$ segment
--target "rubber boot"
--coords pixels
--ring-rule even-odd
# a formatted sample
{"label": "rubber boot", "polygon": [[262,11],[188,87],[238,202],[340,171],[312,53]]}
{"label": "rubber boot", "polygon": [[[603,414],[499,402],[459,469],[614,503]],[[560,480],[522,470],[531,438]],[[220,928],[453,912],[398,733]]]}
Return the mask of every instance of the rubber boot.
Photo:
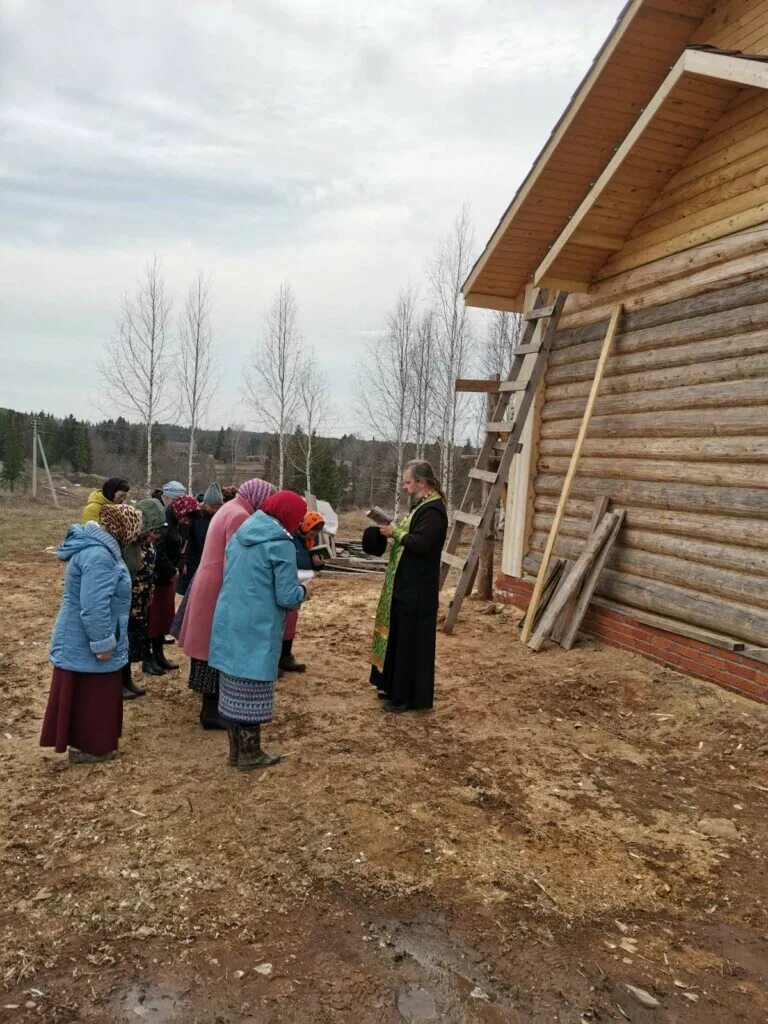
{"label": "rubber boot", "polygon": [[262,750],[260,742],[260,725],[250,726],[239,725],[238,730],[238,743],[237,766],[239,770],[251,770],[265,768],[278,763],[281,759],[280,755],[270,755]]}
{"label": "rubber boot", "polygon": [[232,767],[237,767],[238,763],[239,739],[239,726],[235,725],[231,725],[227,727],[229,743],[229,749],[228,764]]}
{"label": "rubber boot", "polygon": [[148,675],[160,676],[166,674],[164,669],[158,664],[155,658],[150,641],[147,639],[145,643],[143,655],[142,668],[143,674]]}
{"label": "rubber boot", "polygon": [[202,695],[202,701],[199,721],[203,729],[218,729],[223,730],[228,728],[227,724],[220,718],[218,711],[218,695]]}
{"label": "rubber boot", "polygon": [[164,640],[162,636],[151,638],[153,656],[155,661],[160,667],[166,671],[179,671],[179,665],[169,661],[165,656],[163,650],[163,644]]}
{"label": "rubber boot", "polygon": [[87,753],[74,748],[70,747],[68,751],[68,759],[70,764],[88,764],[106,762],[116,759],[117,751],[113,750],[103,754],[97,755]]}
{"label": "rubber boot", "polygon": [[297,661],[292,653],[293,640],[283,640],[281,655],[279,662],[279,669],[285,672],[305,673],[306,669],[306,665]]}
{"label": "rubber boot", "polygon": [[132,677],[130,662],[122,669],[122,692],[123,700],[130,700],[145,695],[146,690],[136,685]]}

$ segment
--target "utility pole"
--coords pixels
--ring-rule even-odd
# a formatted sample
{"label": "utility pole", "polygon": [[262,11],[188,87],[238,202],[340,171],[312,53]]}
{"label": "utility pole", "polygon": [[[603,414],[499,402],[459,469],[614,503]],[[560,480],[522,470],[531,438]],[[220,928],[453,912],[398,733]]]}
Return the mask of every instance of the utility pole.
{"label": "utility pole", "polygon": [[36,500],[38,493],[37,471],[38,469],[38,453],[37,455],[38,443],[37,418],[33,417],[32,425],[33,429],[32,440],[32,495]]}
{"label": "utility pole", "polygon": [[58,509],[59,505],[56,493],[45,452],[43,445],[42,439],[38,434],[37,439],[39,448],[51,493],[54,504]]}

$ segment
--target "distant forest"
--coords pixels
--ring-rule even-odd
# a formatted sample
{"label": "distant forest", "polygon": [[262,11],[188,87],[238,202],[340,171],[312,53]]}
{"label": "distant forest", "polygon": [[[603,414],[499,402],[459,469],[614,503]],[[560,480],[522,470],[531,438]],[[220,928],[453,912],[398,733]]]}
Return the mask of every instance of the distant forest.
{"label": "distant forest", "polygon": [[[143,427],[121,417],[92,423],[69,416],[61,419],[44,412],[30,414],[0,407],[0,457],[3,487],[10,492],[30,489],[33,419],[53,471],[75,480],[82,476],[105,477],[122,474],[130,480],[134,494],[141,493],[146,457],[146,439]],[[396,484],[396,464],[392,443],[348,434],[338,437],[316,437],[312,449],[311,482],[315,495],[341,510],[375,504],[391,508]],[[214,479],[223,484],[240,482],[254,475],[271,480],[276,471],[277,447],[275,435],[228,426],[213,430],[200,430],[196,440],[194,490],[203,490]],[[189,432],[185,426],[157,423],[153,429],[155,486],[171,478],[186,482]],[[285,486],[302,494],[307,486],[300,430],[290,437]],[[455,453],[454,498],[465,484],[475,449],[469,442]],[[426,457],[438,460],[437,445],[433,452],[428,445]]]}

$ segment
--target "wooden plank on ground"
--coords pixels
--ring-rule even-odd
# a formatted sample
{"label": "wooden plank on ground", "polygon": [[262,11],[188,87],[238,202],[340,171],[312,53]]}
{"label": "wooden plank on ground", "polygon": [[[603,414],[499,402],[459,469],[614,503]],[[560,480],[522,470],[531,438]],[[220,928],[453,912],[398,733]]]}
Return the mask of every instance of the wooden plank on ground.
{"label": "wooden plank on ground", "polygon": [[553,627],[571,595],[576,591],[586,577],[602,546],[613,529],[618,516],[612,513],[607,513],[593,534],[589,537],[581,554],[576,561],[572,570],[552,598],[549,603],[534,634],[530,638],[528,645],[533,651],[539,651],[550,634]]}
{"label": "wooden plank on ground", "polygon": [[[570,563],[563,559],[557,558],[552,560],[549,568],[547,580],[544,589],[538,612],[538,616],[534,628],[538,622],[548,602],[561,582]],[[527,619],[530,608],[520,621],[519,626],[522,629]]]}
{"label": "wooden plank on ground", "polygon": [[521,635],[521,642],[528,642],[531,632],[530,624],[534,620],[536,609],[542,593],[548,565],[552,554],[560,523],[564,513],[578,465],[582,447],[585,439],[615,335],[617,331],[623,308],[621,304],[615,307],[609,323],[577,439],[547,543],[542,559],[541,567],[531,600],[532,615]]}

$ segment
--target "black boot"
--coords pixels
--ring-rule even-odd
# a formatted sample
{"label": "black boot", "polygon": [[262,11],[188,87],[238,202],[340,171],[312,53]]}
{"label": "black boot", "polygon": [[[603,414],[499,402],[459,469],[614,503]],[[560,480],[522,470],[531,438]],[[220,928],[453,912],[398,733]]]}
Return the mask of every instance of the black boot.
{"label": "black boot", "polygon": [[150,641],[147,639],[145,644],[143,653],[142,670],[143,674],[148,675],[160,676],[166,674],[164,669],[156,662]]}
{"label": "black boot", "polygon": [[169,671],[179,670],[179,665],[169,661],[165,656],[163,650],[163,637],[153,637],[151,641],[154,659],[160,668]]}
{"label": "black boot", "polygon": [[199,720],[203,729],[228,729],[227,724],[220,717],[218,711],[218,695],[203,695]]}
{"label": "black boot", "polygon": [[231,725],[227,727],[229,743],[229,749],[228,764],[232,767],[237,767],[238,762],[239,740],[239,726],[235,725]]}
{"label": "black boot", "polygon": [[285,672],[305,673],[306,669],[306,665],[299,662],[298,663],[292,653],[293,640],[283,640],[281,655],[279,662],[279,669]]}
{"label": "black boot", "polygon": [[237,730],[238,745],[237,756],[237,767],[241,770],[261,769],[278,763],[281,759],[280,755],[270,755],[263,751],[260,744],[260,725],[250,726],[238,725]]}
{"label": "black boot", "polygon": [[122,688],[123,700],[128,700],[143,696],[147,692],[142,688],[137,686],[133,680],[132,676],[130,662],[122,669]]}

